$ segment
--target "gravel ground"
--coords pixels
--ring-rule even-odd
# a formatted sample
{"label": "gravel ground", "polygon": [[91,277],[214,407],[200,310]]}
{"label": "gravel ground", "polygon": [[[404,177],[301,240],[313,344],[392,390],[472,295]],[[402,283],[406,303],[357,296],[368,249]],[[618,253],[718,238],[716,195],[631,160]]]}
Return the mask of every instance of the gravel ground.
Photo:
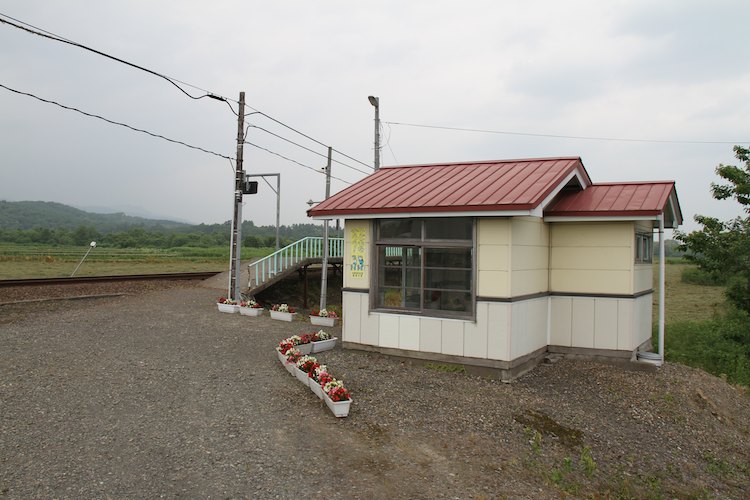
{"label": "gravel ground", "polygon": [[[219,313],[213,303],[217,291],[181,282],[143,285],[95,284],[75,294],[129,293],[121,297],[0,306],[0,497],[191,497],[286,498],[304,496],[328,498],[496,498],[557,498],[564,495],[625,497],[690,496],[745,498],[750,488],[750,397],[722,380],[691,368],[668,364],[658,371],[567,359],[543,365],[511,384],[470,376],[441,365],[424,366],[369,353],[337,349],[318,355],[352,391],[354,400],[349,418],[338,419],[278,363],[273,348],[281,338],[314,329],[301,321],[289,323]],[[23,292],[0,290],[0,303],[20,298]]]}

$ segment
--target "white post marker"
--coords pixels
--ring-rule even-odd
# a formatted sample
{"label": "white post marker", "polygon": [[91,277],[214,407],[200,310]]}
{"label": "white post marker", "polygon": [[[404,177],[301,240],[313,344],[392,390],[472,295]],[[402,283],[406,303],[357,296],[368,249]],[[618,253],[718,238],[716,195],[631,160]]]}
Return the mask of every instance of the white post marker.
{"label": "white post marker", "polygon": [[89,254],[90,253],[92,249],[96,247],[96,242],[92,241],[89,246],[89,247],[87,251],[72,273],[71,273],[70,277],[73,277],[80,267],[83,262]]}

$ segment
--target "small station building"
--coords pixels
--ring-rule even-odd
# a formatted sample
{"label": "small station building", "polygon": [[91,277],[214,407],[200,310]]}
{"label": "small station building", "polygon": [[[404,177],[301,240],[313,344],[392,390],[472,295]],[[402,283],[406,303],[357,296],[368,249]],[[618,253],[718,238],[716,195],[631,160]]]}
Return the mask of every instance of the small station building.
{"label": "small station building", "polygon": [[310,209],[308,214],[315,219],[345,218],[343,313],[343,346],[400,356],[486,368],[508,381],[536,365],[547,353],[579,354],[634,359],[637,352],[651,350],[654,233],[679,226],[682,217],[673,181],[593,184],[579,157],[569,157],[385,167]]}

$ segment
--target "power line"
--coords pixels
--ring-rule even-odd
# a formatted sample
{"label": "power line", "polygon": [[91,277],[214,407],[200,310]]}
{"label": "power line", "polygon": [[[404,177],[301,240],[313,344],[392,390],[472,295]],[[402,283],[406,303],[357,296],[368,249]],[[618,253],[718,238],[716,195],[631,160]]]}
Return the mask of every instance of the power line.
{"label": "power line", "polygon": [[[269,149],[247,141],[244,142],[244,143],[279,157],[293,163],[310,170],[319,174],[325,175],[325,172],[322,171],[304,164],[296,160],[287,157]],[[351,185],[352,183],[338,177],[331,175],[331,177],[345,183],[346,184]]]}
{"label": "power line", "polygon": [[[325,155],[312,149],[308,148],[280,135],[258,126],[252,125],[247,128],[255,128],[260,130],[285,141],[319,156],[327,159],[327,155]],[[370,173],[360,169],[339,161],[332,158],[332,162],[334,162],[366,175]]]}
{"label": "power line", "polygon": [[452,127],[409,123],[393,122],[382,122],[391,125],[396,125],[423,128],[470,132],[487,133],[509,135],[556,138],[605,141],[632,142],[657,143],[686,144],[738,144],[745,143],[750,141],[701,141],[679,140],[666,140],[644,139],[603,137],[579,136],[533,133],[479,129]]}
{"label": "power line", "polygon": [[[322,142],[296,129],[285,123],[280,121],[261,111],[251,106],[247,106],[253,110],[257,113],[282,126],[287,128],[300,135],[322,146],[327,148],[329,146]],[[372,166],[348,155],[332,147],[332,150],[349,159],[369,168],[373,168]]]}
{"label": "power line", "polygon": [[6,86],[0,83],[0,87],[14,93],[30,97],[42,102],[54,105],[64,109],[74,111],[81,114],[104,121],[111,124],[121,126],[137,132],[140,132],[156,138],[162,139],[169,142],[182,145],[192,149],[198,150],[221,158],[227,159],[231,161],[231,157],[177,140],[166,137],[162,135],[150,132],[146,130],[137,128],[124,123],[111,120],[96,114],[86,112],[79,109],[61,104],[57,102],[39,97],[33,94],[17,90]]}
{"label": "power line", "polygon": [[[196,100],[208,97],[212,99],[223,101],[228,105],[233,114],[238,115],[237,111],[231,106],[230,101],[239,104],[237,100],[222,95],[195,85],[163,74],[95,49],[35,26],[2,13],[0,13],[0,23],[4,23],[32,34],[80,48],[143,71],[163,79],[173,85],[190,98]],[[288,125],[249,105],[247,107],[271,120],[320,145],[327,148],[326,144]],[[355,162],[372,169],[372,166],[348,155],[337,149],[331,148],[337,153]],[[183,89],[179,84],[201,91],[205,95],[194,96]],[[9,21],[1,17],[9,19],[16,22]]]}
{"label": "power line", "polygon": [[[5,14],[0,13],[0,16],[2,16],[22,24],[17,24],[0,17],[0,23],[6,24],[38,36],[73,46],[83,49],[129,66],[154,75],[165,80],[177,88],[188,97],[195,100],[201,99],[207,97],[219,100],[227,100],[221,96],[208,92],[200,96],[194,96],[186,91],[172,79],[160,73],[92,48],[87,46],[33,26],[29,24],[11,17]],[[227,103],[232,111],[236,114],[231,106]]]}

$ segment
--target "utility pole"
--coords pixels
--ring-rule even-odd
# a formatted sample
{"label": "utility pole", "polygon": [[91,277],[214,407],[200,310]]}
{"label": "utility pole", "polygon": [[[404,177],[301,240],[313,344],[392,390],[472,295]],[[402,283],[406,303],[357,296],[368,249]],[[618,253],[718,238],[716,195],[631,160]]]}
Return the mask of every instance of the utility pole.
{"label": "utility pole", "polygon": [[[329,247],[328,243],[329,227],[329,220],[325,218],[324,223],[323,254],[322,263],[321,295],[320,296],[320,309],[326,309],[327,282],[327,272]],[[328,151],[326,171],[326,182],[325,199],[329,199],[330,193],[331,167],[332,159],[332,147],[328,146]]]}
{"label": "utility pole", "polygon": [[379,106],[379,98],[374,96],[368,96],[368,100],[375,109],[375,113],[374,150],[374,170],[378,171],[380,167],[380,129]]}
{"label": "utility pole", "polygon": [[230,274],[228,295],[231,299],[239,301],[240,297],[240,278],[241,236],[243,187],[245,180],[245,175],[243,167],[244,124],[245,93],[240,91],[239,103],[237,135],[236,171],[234,187],[234,208],[231,234],[230,253]]}

